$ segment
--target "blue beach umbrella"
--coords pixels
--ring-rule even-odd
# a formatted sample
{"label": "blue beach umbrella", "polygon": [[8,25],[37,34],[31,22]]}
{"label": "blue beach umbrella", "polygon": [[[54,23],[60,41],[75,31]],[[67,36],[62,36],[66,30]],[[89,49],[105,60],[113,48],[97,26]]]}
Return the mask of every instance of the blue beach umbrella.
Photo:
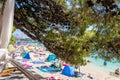
{"label": "blue beach umbrella", "polygon": [[26,52],[23,57],[25,59],[31,59],[30,56],[29,52]]}

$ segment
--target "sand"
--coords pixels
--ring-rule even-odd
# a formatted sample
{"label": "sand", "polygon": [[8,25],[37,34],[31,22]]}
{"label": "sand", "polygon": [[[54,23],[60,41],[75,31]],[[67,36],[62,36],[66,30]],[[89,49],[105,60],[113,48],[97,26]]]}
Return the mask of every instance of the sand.
{"label": "sand", "polygon": [[[33,69],[32,70],[36,73],[44,77],[45,78],[47,78],[53,76],[58,80],[58,79],[63,80],[120,80],[120,77],[118,78],[114,76],[112,76],[108,73],[111,73],[109,72],[103,68],[99,66],[97,66],[91,63],[89,63],[85,66],[81,66],[80,69],[81,72],[87,74],[82,77],[77,78],[73,77],[69,77],[61,74],[61,72],[56,72],[52,73],[42,72],[35,67],[38,67],[48,65],[49,67],[50,63],[49,62],[45,62],[45,64],[34,64],[28,61],[28,62],[25,63],[32,65]],[[94,78],[95,79],[91,79],[87,77],[88,75],[88,73],[92,75]]]}
{"label": "sand", "polygon": [[82,67],[81,66],[81,71],[85,73],[89,73],[93,75],[95,78],[95,79],[100,80],[120,80],[120,78],[114,77],[116,76],[111,76],[110,73],[111,72],[109,72],[103,68],[99,66],[97,66],[91,63],[87,64],[86,66]]}
{"label": "sand", "polygon": [[[118,78],[114,76],[112,76],[108,73],[111,73],[109,72],[103,68],[99,66],[94,65],[92,62],[87,64],[86,66],[81,66],[80,68],[82,73],[85,73],[87,75],[83,75],[85,76],[79,78],[71,77],[66,76],[61,74],[61,72],[50,73],[44,72],[39,71],[36,67],[38,67],[46,65],[50,65],[50,63],[46,62],[44,63],[46,64],[34,64],[29,62],[26,64],[28,64],[32,65],[33,69],[33,71],[42,76],[45,78],[47,78],[53,76],[58,79],[60,78],[60,80],[120,80],[120,77]],[[31,56],[32,58],[30,59],[35,60],[39,60],[39,58],[35,57],[34,58],[34,54],[31,54]],[[91,79],[87,77],[89,73],[90,74],[95,78],[93,79]],[[42,53],[44,53],[43,51]]]}
{"label": "sand", "polygon": [[[120,80],[120,77],[118,78],[114,76],[112,76],[108,73],[111,73],[109,72],[102,67],[98,66],[97,66],[91,62],[92,63],[89,63],[85,66],[81,66],[80,69],[81,72],[87,74],[82,77],[77,78],[73,77],[69,77],[61,74],[61,72],[47,73],[49,72],[41,72],[41,71],[37,69],[37,67],[49,65],[48,66],[52,63],[48,62],[45,62],[45,64],[34,64],[30,61],[27,62],[21,62],[24,63],[31,65],[32,65],[33,69],[32,70],[36,73],[44,77],[45,78],[47,78],[53,76],[58,80],[58,79],[63,80]],[[95,78],[93,79],[91,79],[87,77],[89,73],[90,74]],[[35,59],[36,61],[36,58]]]}
{"label": "sand", "polygon": [[[112,76],[108,73],[110,72],[108,72],[101,67],[95,66],[94,64],[90,63],[89,63],[85,66],[80,67],[81,71],[82,72],[86,74],[85,76],[84,74],[84,76],[80,78],[79,76],[79,78],[71,77],[66,76],[61,74],[61,72],[49,73],[39,71],[36,67],[44,66],[43,65],[43,64],[35,65],[33,65],[34,71],[38,74],[39,74],[44,77],[46,78],[49,77],[53,76],[58,79],[60,78],[62,80],[120,80],[120,78],[114,77],[116,76]],[[92,75],[94,78],[95,79],[91,79],[87,77],[88,75],[88,73]],[[44,65],[48,64],[46,65],[51,65],[49,63],[45,63],[47,64],[45,64]]]}

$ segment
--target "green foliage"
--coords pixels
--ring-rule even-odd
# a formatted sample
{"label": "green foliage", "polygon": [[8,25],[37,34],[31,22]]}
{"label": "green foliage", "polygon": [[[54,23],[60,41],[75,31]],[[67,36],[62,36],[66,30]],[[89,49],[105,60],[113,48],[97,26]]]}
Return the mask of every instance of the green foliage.
{"label": "green foliage", "polygon": [[12,33],[15,32],[16,29],[13,25],[12,32]]}
{"label": "green foliage", "polygon": [[10,44],[14,44],[16,42],[16,38],[12,35],[10,41],[9,45]]}
{"label": "green foliage", "polygon": [[[10,43],[8,44],[14,44],[16,41],[16,39],[13,35],[13,33],[10,40]],[[12,34],[16,29],[14,26],[12,29]]]}
{"label": "green foliage", "polygon": [[46,43],[44,43],[47,47],[48,49],[52,51],[60,58],[66,62],[72,65],[77,65],[75,66],[84,65],[86,64],[86,57],[90,56],[91,54],[90,49],[92,49],[93,44],[92,44],[88,41],[93,38],[95,36],[95,32],[91,31],[83,33],[85,34],[81,36],[68,36],[67,33],[56,34],[56,32],[55,34],[52,30],[48,32],[46,38],[45,37],[43,41]]}
{"label": "green foliage", "polygon": [[[115,0],[98,0],[101,1],[95,0],[69,0],[71,7],[66,3],[66,0],[32,0],[29,4],[29,1],[25,0],[26,1],[16,0],[15,14],[15,18],[14,23],[15,27],[20,29],[30,37],[33,39],[36,39],[44,43],[48,50],[49,50],[54,53],[60,58],[68,63],[72,65],[76,65],[77,66],[86,64],[86,57],[93,55],[97,55],[97,57],[101,57],[109,61],[116,59],[120,61],[120,32],[119,28],[120,22],[120,10],[116,7]],[[60,29],[64,27],[69,25],[70,29],[66,31],[63,31]],[[104,7],[107,9],[96,10],[100,7]],[[52,24],[57,24],[52,27],[52,29],[51,26]],[[51,28],[50,30],[45,30],[49,28]]]}

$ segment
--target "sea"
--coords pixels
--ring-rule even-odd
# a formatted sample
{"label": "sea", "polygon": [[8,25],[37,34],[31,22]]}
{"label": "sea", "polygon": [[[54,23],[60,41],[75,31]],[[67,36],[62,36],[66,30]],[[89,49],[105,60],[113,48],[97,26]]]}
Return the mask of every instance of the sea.
{"label": "sea", "polygon": [[119,68],[120,70],[120,62],[115,61],[109,62],[106,61],[101,58],[88,57],[90,58],[86,58],[91,61],[90,65],[91,64],[95,66],[103,69],[107,71],[108,72],[114,72],[115,70],[115,69]]}

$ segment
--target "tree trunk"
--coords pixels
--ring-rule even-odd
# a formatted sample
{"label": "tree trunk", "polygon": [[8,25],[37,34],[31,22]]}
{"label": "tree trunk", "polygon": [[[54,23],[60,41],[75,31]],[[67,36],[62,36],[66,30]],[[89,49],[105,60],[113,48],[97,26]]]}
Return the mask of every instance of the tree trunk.
{"label": "tree trunk", "polygon": [[[2,15],[0,14],[0,35],[1,35],[1,30],[2,30]],[[1,12],[0,12],[1,13]]]}
{"label": "tree trunk", "polygon": [[80,66],[79,68],[79,74],[80,72]]}
{"label": "tree trunk", "polygon": [[2,29],[0,39],[1,41],[0,48],[7,48],[7,47],[9,43],[12,31],[13,24],[14,12],[14,8],[15,0],[7,0],[5,4],[5,6],[3,14],[2,25]]}
{"label": "tree trunk", "polygon": [[2,3],[0,3],[0,35],[1,35],[2,23],[2,13],[1,15],[2,7]]}

